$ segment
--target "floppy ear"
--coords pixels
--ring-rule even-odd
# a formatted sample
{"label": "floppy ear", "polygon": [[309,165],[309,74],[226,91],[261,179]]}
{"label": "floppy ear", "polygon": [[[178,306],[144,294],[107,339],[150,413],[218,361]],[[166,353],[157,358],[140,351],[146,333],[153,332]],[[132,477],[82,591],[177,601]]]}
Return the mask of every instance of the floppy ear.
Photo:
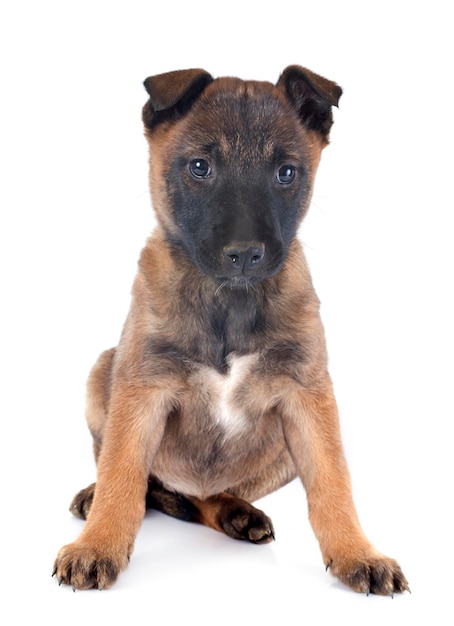
{"label": "floppy ear", "polygon": [[279,79],[277,87],[283,90],[288,99],[297,111],[303,124],[309,129],[318,132],[327,144],[330,130],[333,123],[332,106],[337,106],[343,91],[337,84],[298,65],[292,65],[285,69]]}
{"label": "floppy ear", "polygon": [[194,101],[213,79],[209,73],[200,69],[190,69],[188,70],[174,71],[150,77],[144,81],[144,85],[150,97],[148,101],[143,108],[143,120],[146,126],[150,129],[162,121],[169,119],[174,119],[186,113]]}

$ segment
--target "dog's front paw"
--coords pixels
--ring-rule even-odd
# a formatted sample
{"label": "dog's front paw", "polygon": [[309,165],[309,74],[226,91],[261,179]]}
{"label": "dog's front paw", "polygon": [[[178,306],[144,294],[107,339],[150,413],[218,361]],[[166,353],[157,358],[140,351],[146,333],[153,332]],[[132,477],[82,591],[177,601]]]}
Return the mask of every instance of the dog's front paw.
{"label": "dog's front paw", "polygon": [[406,591],[410,591],[407,581],[400,567],[396,561],[387,557],[381,555],[377,555],[359,560],[341,559],[336,559],[328,560],[327,565],[333,575],[337,577],[344,583],[356,591],[368,594],[391,595]]}
{"label": "dog's front paw", "polygon": [[53,575],[57,578],[59,584],[66,584],[80,590],[96,588],[101,590],[111,587],[117,578],[120,571],[126,567],[128,560],[127,554],[122,558],[84,543],[76,542],[65,546],[60,550],[54,565]]}

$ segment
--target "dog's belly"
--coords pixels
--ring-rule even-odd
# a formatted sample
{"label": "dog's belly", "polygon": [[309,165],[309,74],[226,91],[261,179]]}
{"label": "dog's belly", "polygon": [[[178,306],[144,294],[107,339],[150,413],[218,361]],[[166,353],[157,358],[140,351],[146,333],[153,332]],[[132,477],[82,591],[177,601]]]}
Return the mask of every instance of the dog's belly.
{"label": "dog's belly", "polygon": [[[231,358],[228,371],[224,376],[212,368],[202,367],[189,379],[187,395],[183,401],[181,410],[170,416],[160,449],[150,470],[169,489],[185,494],[202,498],[217,494],[243,482],[262,471],[281,453],[285,445],[280,422],[275,411],[269,409],[264,392],[264,387],[257,388],[258,378],[256,368],[258,355],[253,354]],[[263,404],[263,413],[259,410]]]}

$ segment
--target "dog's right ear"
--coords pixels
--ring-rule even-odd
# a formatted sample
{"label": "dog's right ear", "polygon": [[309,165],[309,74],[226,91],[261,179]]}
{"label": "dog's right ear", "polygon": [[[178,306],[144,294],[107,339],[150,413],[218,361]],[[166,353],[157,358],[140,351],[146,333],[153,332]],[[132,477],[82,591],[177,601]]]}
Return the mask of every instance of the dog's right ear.
{"label": "dog's right ear", "polygon": [[302,123],[308,128],[319,133],[325,143],[328,143],[330,130],[333,123],[332,107],[338,105],[343,90],[337,84],[298,65],[294,65],[286,68],[279,79],[277,86],[285,92],[289,100],[297,111]]}
{"label": "dog's right ear", "polygon": [[191,69],[187,70],[174,71],[149,77],[143,82],[150,99],[143,108],[143,120],[146,127],[151,130],[160,122],[171,119],[175,119],[185,114],[195,100],[214,79],[207,71],[199,69]]}

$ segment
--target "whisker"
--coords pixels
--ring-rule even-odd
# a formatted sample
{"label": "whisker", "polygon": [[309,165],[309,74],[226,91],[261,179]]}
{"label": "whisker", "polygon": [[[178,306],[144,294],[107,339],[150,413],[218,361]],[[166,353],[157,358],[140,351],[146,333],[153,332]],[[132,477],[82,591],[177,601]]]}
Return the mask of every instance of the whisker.
{"label": "whisker", "polygon": [[227,280],[220,283],[220,284],[215,291],[214,295],[215,299],[219,294],[222,289],[227,285],[228,281]]}

